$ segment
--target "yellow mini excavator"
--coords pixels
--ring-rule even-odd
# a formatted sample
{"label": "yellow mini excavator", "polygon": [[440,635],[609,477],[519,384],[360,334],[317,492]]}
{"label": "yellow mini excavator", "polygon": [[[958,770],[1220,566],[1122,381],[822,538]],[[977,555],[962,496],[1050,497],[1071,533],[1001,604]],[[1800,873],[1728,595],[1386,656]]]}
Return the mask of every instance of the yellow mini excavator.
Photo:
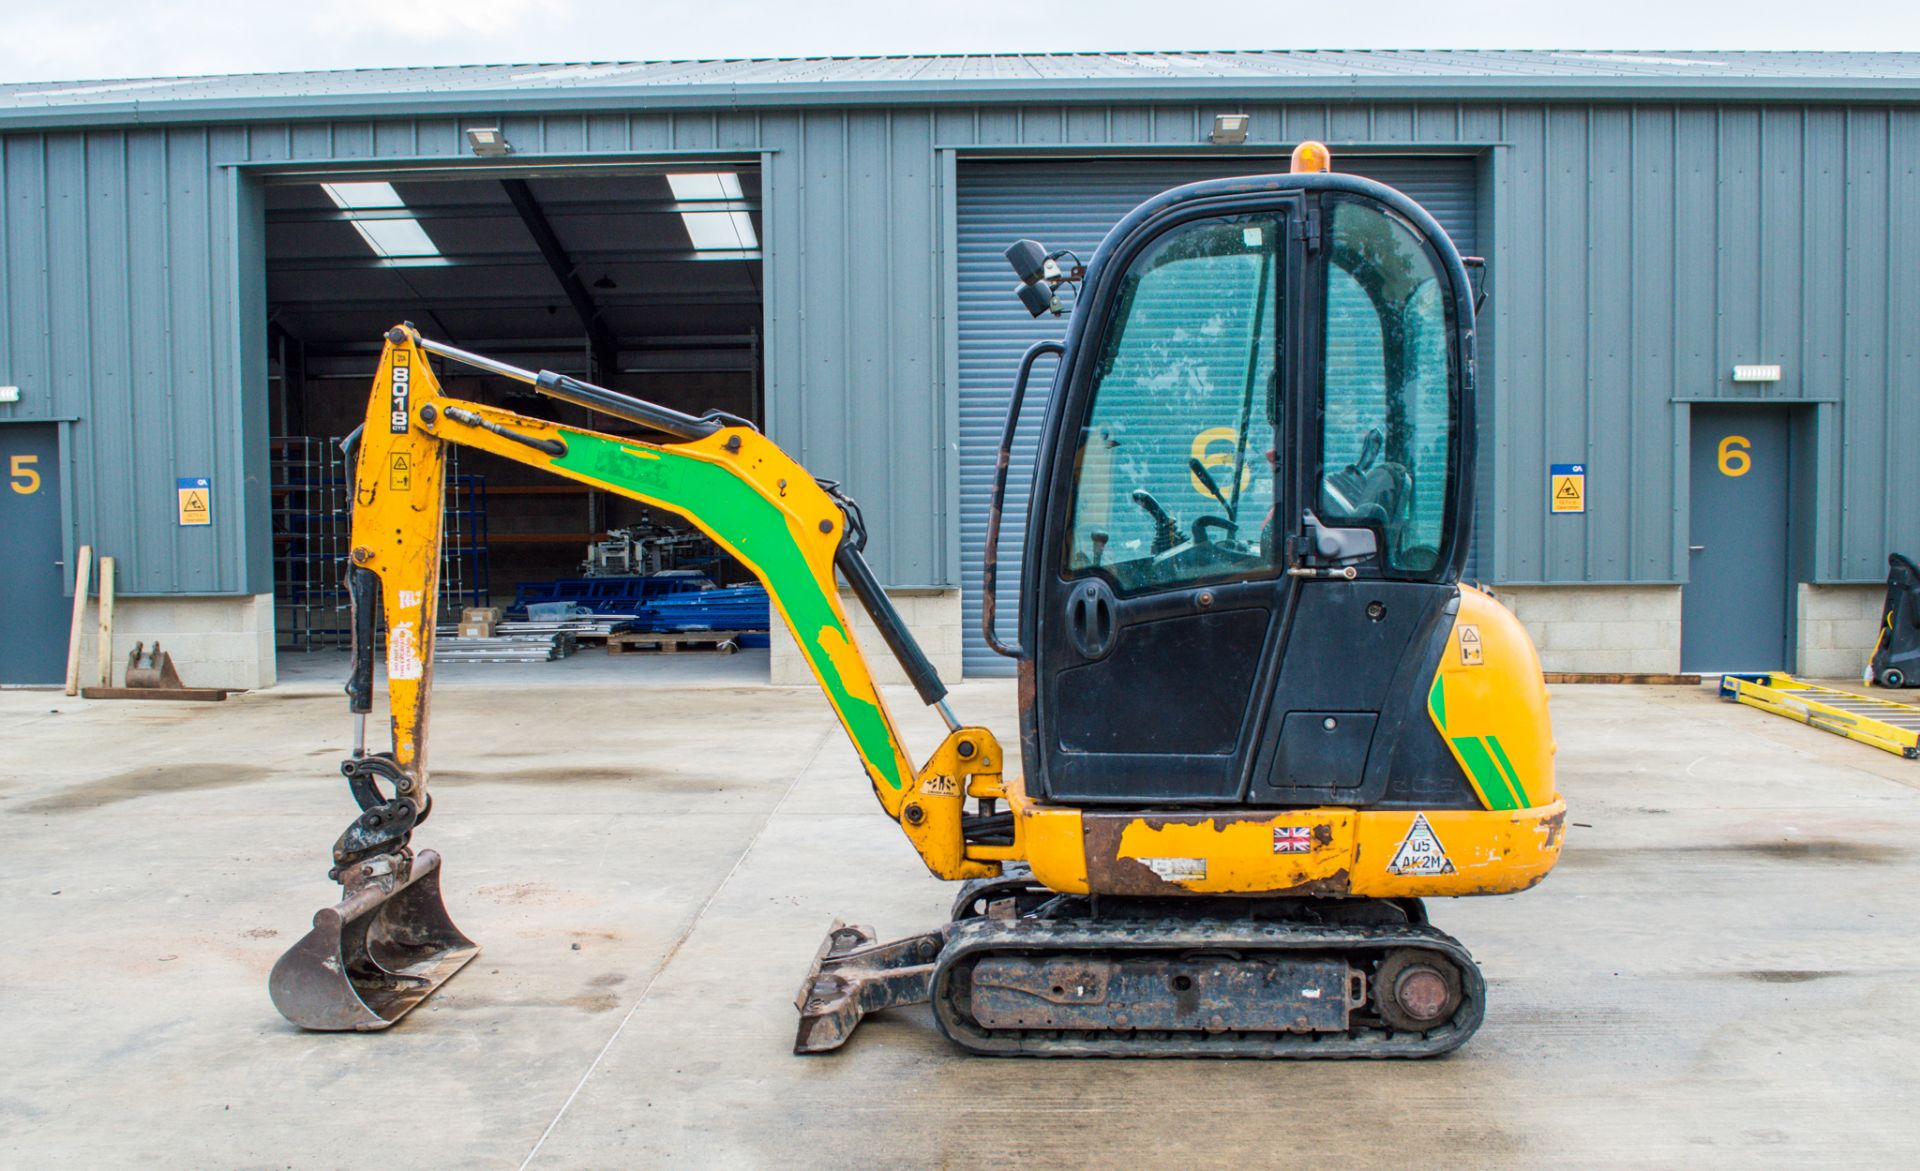
{"label": "yellow mini excavator", "polygon": [[[860,510],[743,420],[713,412],[697,417],[555,373],[524,371],[396,328],[389,331],[357,453],[349,576],[356,646],[348,693],[359,728],[343,772],[362,813],[334,844],[332,876],[345,892],[272,972],[272,999],[296,1025],[319,1030],[382,1030],[432,993],[477,952],[441,904],[438,854],[409,844],[431,808],[426,748],[446,446],[467,445],[687,517],[762,581],[855,748],[880,804],[939,878],[964,881],[947,924],[891,943],[836,923],[800,986],[797,1052],[837,1049],[868,1012],[926,1002],[944,1035],[980,1054],[1319,1057],[1427,1056],[1454,1050],[1482,1023],[1486,984],[1466,948],[1428,922],[1423,898],[1514,893],[1538,883],[1557,861],[1564,825],[1540,664],[1524,631],[1499,603],[1460,582],[1473,514],[1475,301],[1467,265],[1432,216],[1398,190],[1330,170],[1325,146],[1296,150],[1292,173],[1195,183],[1155,196],[1118,223],[1086,266],[1028,240],[1007,250],[1034,315],[1071,313],[1065,342],[1036,344],[1022,360],[999,456],[985,567],[985,639],[1017,662],[1024,777],[1011,772],[994,732],[955,719],[942,684],[867,566]],[[1009,458],[1028,375],[1046,357],[1058,359],[1038,451],[1021,573],[1017,646],[1003,643],[993,623],[995,560]],[[836,570],[949,733],[923,764],[908,755],[840,605]],[[530,383],[542,394],[650,429],[647,442],[571,427],[442,394],[432,357]],[[377,615],[384,615],[391,747],[367,752]]]}

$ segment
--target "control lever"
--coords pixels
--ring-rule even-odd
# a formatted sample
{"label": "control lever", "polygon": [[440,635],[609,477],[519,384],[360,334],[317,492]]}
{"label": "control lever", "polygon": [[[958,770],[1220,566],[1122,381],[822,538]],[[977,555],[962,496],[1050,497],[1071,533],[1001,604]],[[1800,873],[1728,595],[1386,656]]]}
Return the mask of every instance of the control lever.
{"label": "control lever", "polygon": [[1220,529],[1230,538],[1237,532],[1237,523],[1222,517],[1208,515],[1197,518],[1192,525],[1192,537],[1196,544],[1209,542],[1207,534],[1210,529]]}
{"label": "control lever", "polygon": [[1362,446],[1353,466],[1353,470],[1358,473],[1364,473],[1369,470],[1384,448],[1384,438],[1378,427],[1369,430],[1363,441]]}
{"label": "control lever", "polygon": [[1154,555],[1166,552],[1183,542],[1178,524],[1147,489],[1135,489],[1131,496],[1133,502],[1147,512],[1154,521],[1155,533],[1150,552]]}
{"label": "control lever", "polygon": [[1235,509],[1233,504],[1229,502],[1209,469],[1199,458],[1194,457],[1189,459],[1189,468],[1206,489],[1227,511],[1230,520],[1233,516]]}

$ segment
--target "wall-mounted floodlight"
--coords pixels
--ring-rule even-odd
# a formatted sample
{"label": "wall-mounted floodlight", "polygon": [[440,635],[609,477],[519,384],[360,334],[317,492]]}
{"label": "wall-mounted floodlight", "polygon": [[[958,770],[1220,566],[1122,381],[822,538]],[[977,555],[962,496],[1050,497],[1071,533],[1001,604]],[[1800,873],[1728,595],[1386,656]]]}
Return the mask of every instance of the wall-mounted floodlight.
{"label": "wall-mounted floodlight", "polygon": [[1777,364],[1736,364],[1733,369],[1733,381],[1738,382],[1779,382],[1782,377],[1782,367]]}
{"label": "wall-mounted floodlight", "polygon": [[1213,127],[1209,139],[1214,145],[1234,145],[1243,144],[1247,138],[1250,121],[1250,115],[1239,113],[1231,114],[1215,114],[1213,121]]}
{"label": "wall-mounted floodlight", "polygon": [[481,157],[500,157],[512,153],[513,148],[498,128],[469,128],[465,132],[472,154]]}

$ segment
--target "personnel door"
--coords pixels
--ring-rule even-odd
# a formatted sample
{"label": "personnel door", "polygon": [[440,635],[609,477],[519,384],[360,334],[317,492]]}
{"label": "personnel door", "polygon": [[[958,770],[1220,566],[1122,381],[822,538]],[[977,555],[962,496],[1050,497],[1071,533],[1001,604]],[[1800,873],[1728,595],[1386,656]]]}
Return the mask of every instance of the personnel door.
{"label": "personnel door", "polygon": [[1690,672],[1763,671],[1786,669],[1788,659],[1790,590],[1788,544],[1790,430],[1787,408],[1773,405],[1714,405],[1693,407],[1692,434],[1689,576],[1682,598],[1682,670]]}
{"label": "personnel door", "polygon": [[1218,215],[1177,224],[1147,242],[1124,265],[1101,331],[1096,324],[1084,338],[1091,365],[1074,373],[1049,496],[1067,506],[1049,519],[1036,635],[1048,796],[1058,800],[1232,800],[1241,786],[1242,751],[1257,724],[1256,680],[1278,634],[1289,578],[1283,573],[1285,494],[1286,353],[1298,249],[1289,230],[1300,205],[1290,201],[1245,214]]}
{"label": "personnel door", "polygon": [[0,489],[0,600],[4,600],[5,618],[0,620],[0,684],[47,684],[63,682],[70,614],[64,592],[60,520],[61,516],[57,426],[53,424],[0,424],[0,475],[6,486]]}

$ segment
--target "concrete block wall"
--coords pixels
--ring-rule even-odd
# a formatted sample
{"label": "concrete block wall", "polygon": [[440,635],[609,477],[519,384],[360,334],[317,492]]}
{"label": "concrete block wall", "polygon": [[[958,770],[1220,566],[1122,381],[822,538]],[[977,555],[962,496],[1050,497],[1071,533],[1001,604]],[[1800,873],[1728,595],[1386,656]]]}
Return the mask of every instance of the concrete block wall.
{"label": "concrete block wall", "polygon": [[[961,678],[962,648],[962,614],[959,590],[902,590],[888,593],[906,624],[942,676],[950,685]],[[854,633],[877,680],[884,684],[906,684],[906,677],[855,597],[843,589],[839,599],[852,624]],[[779,685],[813,685],[812,673],[777,613],[772,624],[770,682]]]}
{"label": "concrete block wall", "polygon": [[1501,586],[1494,589],[1495,596],[1518,616],[1539,650],[1544,671],[1553,672],[1675,673],[1679,670],[1681,631],[1681,588],[1677,586]]}
{"label": "concrete block wall", "polygon": [[[190,686],[256,689],[272,686],[276,679],[273,595],[247,596],[188,596],[116,597],[114,605],[112,639],[113,686],[124,686],[126,660],[138,642],[151,647],[156,640],[169,652],[184,682]],[[81,661],[82,686],[97,684],[98,602],[88,603]]]}
{"label": "concrete block wall", "polygon": [[1885,585],[1820,585],[1801,583],[1797,597],[1797,674],[1809,678],[1859,679],[1863,674],[1876,641],[1886,589]]}

